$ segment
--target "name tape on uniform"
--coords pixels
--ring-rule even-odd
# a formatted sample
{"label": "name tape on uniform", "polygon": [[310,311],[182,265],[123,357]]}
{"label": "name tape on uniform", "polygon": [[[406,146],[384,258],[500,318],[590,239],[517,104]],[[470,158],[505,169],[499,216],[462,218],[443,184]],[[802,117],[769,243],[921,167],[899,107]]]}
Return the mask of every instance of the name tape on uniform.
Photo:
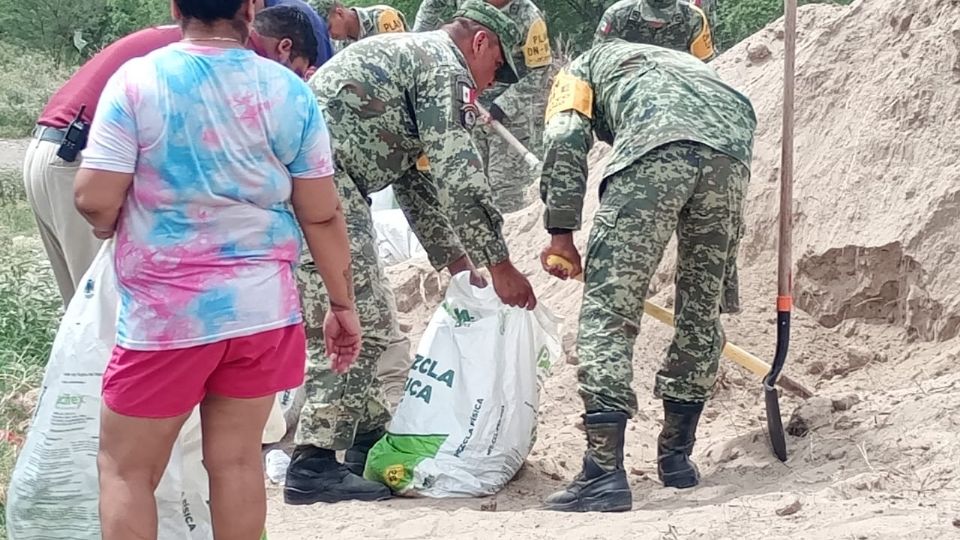
{"label": "name tape on uniform", "polygon": [[562,70],[556,77],[551,90],[545,115],[545,121],[549,122],[552,117],[561,112],[574,110],[587,117],[592,119],[593,98],[593,89],[587,82]]}

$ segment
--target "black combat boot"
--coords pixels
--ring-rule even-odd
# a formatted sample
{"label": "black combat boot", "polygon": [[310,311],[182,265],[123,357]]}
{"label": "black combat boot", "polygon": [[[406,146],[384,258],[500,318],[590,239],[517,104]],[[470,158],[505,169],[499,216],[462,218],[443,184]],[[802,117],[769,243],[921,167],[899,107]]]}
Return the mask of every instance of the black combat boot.
{"label": "black combat boot", "polygon": [[385,430],[381,428],[371,432],[356,435],[353,446],[345,452],[344,460],[344,464],[350,472],[358,476],[363,477],[364,470],[368,452],[377,441],[385,435]]}
{"label": "black combat boot", "polygon": [[331,503],[349,500],[372,501],[384,500],[391,497],[391,490],[382,484],[366,480],[350,471],[347,467],[336,460],[335,451],[309,446],[297,446],[294,450],[290,466],[287,471],[284,492],[284,499],[287,504],[296,505],[306,505],[321,502]]}
{"label": "black combat boot", "polygon": [[624,433],[628,415],[622,412],[600,412],[583,415],[587,436],[587,450],[584,456],[583,469],[566,488],[551,495],[545,501],[547,509],[559,511],[576,512],[612,512],[627,511],[632,508],[632,495],[623,465]]}
{"label": "black combat boot", "polygon": [[665,487],[690,488],[698,485],[700,477],[697,467],[690,459],[695,441],[695,435],[700,415],[705,403],[683,402],[664,400],[664,425],[658,440],[658,476]]}

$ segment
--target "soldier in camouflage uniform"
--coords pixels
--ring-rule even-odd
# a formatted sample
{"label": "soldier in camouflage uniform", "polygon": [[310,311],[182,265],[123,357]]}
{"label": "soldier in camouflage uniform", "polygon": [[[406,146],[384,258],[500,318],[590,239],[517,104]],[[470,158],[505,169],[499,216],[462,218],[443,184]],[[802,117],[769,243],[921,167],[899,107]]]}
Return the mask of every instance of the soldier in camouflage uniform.
{"label": "soldier in camouflage uniform", "polygon": [[[716,57],[712,37],[712,23],[707,22],[709,17],[697,6],[682,0],[621,0],[612,6],[604,13],[595,35],[595,44],[611,39],[617,38],[636,43],[645,43],[688,52],[706,62]],[[721,307],[721,313],[735,313],[740,312],[739,281],[736,252],[728,262],[729,268],[725,281]],[[715,13],[715,7],[712,0],[703,0],[706,5]]]}
{"label": "soldier in camouflage uniform", "polygon": [[[381,437],[390,417],[382,398],[376,373],[378,360],[388,344],[397,313],[390,303],[377,253],[368,195],[392,185],[398,200],[434,267],[456,274],[468,270],[475,284],[485,285],[471,262],[488,268],[498,295],[505,304],[533,309],[537,303],[529,282],[511,263],[501,228],[503,219],[494,206],[478,153],[469,134],[477,119],[476,94],[498,80],[510,82],[518,80],[511,57],[504,55],[518,40],[515,26],[502,12],[479,0],[465,3],[451,23],[437,31],[418,34],[386,34],[367,38],[343,50],[318,70],[310,81],[325,115],[335,153],[335,173],[350,239],[357,309],[363,329],[363,346],[353,368],[343,376],[332,371],[328,357],[311,354],[306,385],[307,401],[302,410],[295,440],[296,445],[286,479],[285,500],[293,505],[354,499],[377,500],[391,496],[387,486],[361,478],[369,448]],[[326,304],[315,268],[305,263],[299,278],[309,340],[322,347],[320,313]],[[335,450],[346,450],[345,464],[337,462]]]}
{"label": "soldier in camouflage uniform", "polygon": [[[542,13],[531,0],[486,0],[511,18],[520,30],[521,38],[513,52],[514,60],[520,79],[516,84],[499,83],[480,96],[480,103],[490,114],[492,118],[500,122],[525,146],[537,152],[542,128],[542,109],[535,98],[543,93],[549,74],[549,68],[553,60],[547,27]],[[475,140],[482,153],[496,204],[501,212],[508,213],[522,209],[528,204],[524,199],[526,189],[535,179],[535,174],[518,153],[489,128],[474,130]],[[460,0],[426,0],[420,5],[413,31],[424,31],[433,29],[446,20]]]}
{"label": "soldier in camouflage uniform", "polygon": [[[327,22],[335,53],[341,51],[347,46],[367,37],[384,33],[407,32],[407,27],[404,15],[393,7],[382,5],[366,7],[346,7],[338,0],[312,0],[314,6]],[[383,390],[391,411],[395,409],[400,401],[412,359],[409,338],[400,331],[399,322],[395,322],[392,332],[391,343],[381,358],[378,375],[383,385]],[[395,312],[395,299],[388,279],[384,275],[382,287],[388,296],[388,303]]]}
{"label": "soldier in camouflage uniform", "polygon": [[[655,46],[613,40],[596,45],[557,76],[548,104],[541,196],[545,204],[545,225],[552,239],[541,255],[544,268],[561,279],[579,274],[583,268],[571,232],[580,228],[592,134],[613,147],[600,189],[600,203],[587,246],[583,299],[578,337],[579,391],[584,401],[587,444],[582,473],[564,490],[549,496],[546,506],[561,511],[614,511],[631,509],[632,497],[623,466],[623,435],[627,420],[637,412],[637,400],[632,388],[632,358],[649,282],[674,231],[678,236],[678,275],[675,308],[676,325],[674,338],[655,381],[655,395],[664,401],[664,425],[658,441],[658,475],[665,486],[685,488],[699,483],[697,467],[690,461],[699,415],[712,390],[725,337],[719,318],[719,305],[728,254],[736,248],[748,180],[756,120],[752,105],[746,97],[722,82],[711,68],[688,54]],[[572,263],[567,272],[547,259],[554,254]]]}
{"label": "soldier in camouflage uniform", "polygon": [[384,33],[406,32],[408,29],[404,15],[398,10],[390,6],[384,5],[378,5],[366,7],[345,7],[340,0],[312,0],[319,13],[324,16],[327,22],[330,37],[337,52],[349,45],[367,37]]}
{"label": "soldier in camouflage uniform", "polygon": [[710,25],[706,14],[697,6],[684,0],[620,0],[607,9],[603,15],[596,31],[594,44],[610,39],[617,38],[632,42],[650,44],[690,53],[702,60],[709,61],[715,56]]}

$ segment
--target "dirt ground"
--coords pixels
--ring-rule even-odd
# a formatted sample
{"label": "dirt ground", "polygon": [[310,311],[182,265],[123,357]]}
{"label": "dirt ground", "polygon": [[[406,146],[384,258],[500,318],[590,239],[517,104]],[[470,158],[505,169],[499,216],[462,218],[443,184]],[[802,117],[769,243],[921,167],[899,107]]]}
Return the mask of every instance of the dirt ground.
{"label": "dirt ground", "polygon": [[[507,218],[508,241],[519,267],[532,279],[541,301],[564,320],[563,339],[567,355],[548,380],[541,406],[540,440],[518,476],[496,498],[465,500],[414,500],[291,507],[283,505],[279,489],[270,486],[269,530],[271,540],[382,538],[540,538],[769,539],[794,538],[905,539],[960,537],[960,382],[958,334],[960,318],[960,171],[955,122],[943,122],[960,114],[960,5],[946,0],[857,1],[849,7],[807,6],[800,10],[798,49],[795,220],[795,309],[788,373],[814,389],[817,396],[805,402],[784,394],[780,404],[798,436],[788,435],[789,460],[781,464],[769,450],[760,380],[725,359],[715,397],[705,411],[693,457],[705,477],[700,487],[685,491],[662,488],[655,478],[655,444],[661,412],[652,395],[653,376],[672,332],[653,319],[645,319],[635,352],[635,384],[642,411],[628,426],[626,463],[635,498],[633,512],[609,515],[568,515],[540,510],[541,499],[577,474],[585,441],[578,423],[581,405],[576,393],[575,325],[579,304],[579,284],[554,281],[539,271],[537,257],[545,240],[539,203]],[[769,361],[775,345],[776,256],[783,43],[782,22],[775,23],[724,54],[714,64],[719,73],[754,102],[759,122],[747,212],[748,230],[741,247],[744,311],[724,318],[728,340]],[[407,329],[417,337],[440,299],[443,284],[422,265],[390,269]],[[651,286],[654,302],[672,305],[672,246]],[[586,215],[596,208],[596,190],[606,149],[595,150]],[[588,231],[576,235],[582,247]]]}

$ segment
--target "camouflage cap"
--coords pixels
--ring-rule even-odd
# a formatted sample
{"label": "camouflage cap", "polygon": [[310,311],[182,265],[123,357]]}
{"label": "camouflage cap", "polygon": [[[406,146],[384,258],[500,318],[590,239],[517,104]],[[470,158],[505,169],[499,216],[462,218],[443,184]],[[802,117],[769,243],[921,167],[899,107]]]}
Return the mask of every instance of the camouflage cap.
{"label": "camouflage cap", "polygon": [[666,23],[670,22],[679,10],[678,5],[678,0],[640,0],[640,13],[643,20],[655,22]]}
{"label": "camouflage cap", "polygon": [[504,13],[499,9],[483,0],[466,0],[454,15],[454,19],[460,17],[470,19],[486,27],[498,36],[504,62],[496,74],[497,82],[512,83],[518,82],[519,78],[514,62],[512,52],[519,42],[519,31],[515,23]]}

